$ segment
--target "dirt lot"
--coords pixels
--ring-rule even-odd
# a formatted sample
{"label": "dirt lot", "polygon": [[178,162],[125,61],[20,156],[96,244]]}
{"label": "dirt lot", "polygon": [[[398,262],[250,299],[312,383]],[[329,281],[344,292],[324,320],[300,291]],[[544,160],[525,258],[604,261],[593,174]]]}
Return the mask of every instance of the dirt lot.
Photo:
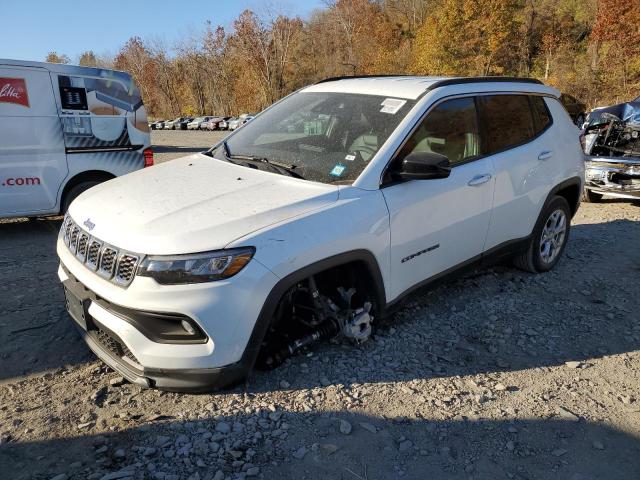
{"label": "dirt lot", "polygon": [[193,153],[202,151],[214,145],[229,133],[225,131],[181,131],[161,130],[159,131],[152,131],[152,141],[154,145],[154,158],[157,163],[160,163]]}
{"label": "dirt lot", "polygon": [[[0,433],[0,477],[4,479],[231,479],[248,477],[290,479],[563,479],[570,480],[639,478],[640,466],[640,203],[610,200],[598,205],[583,205],[576,216],[567,252],[555,271],[537,277],[506,267],[477,272],[457,282],[413,295],[404,309],[369,342],[360,347],[329,343],[268,373],[256,372],[246,385],[219,394],[189,395],[144,390],[126,383],[95,358],[82,343],[64,309],[62,293],[57,281],[54,246],[59,220],[14,221],[0,224]],[[217,134],[202,132],[161,132],[153,136],[159,160],[167,160],[214,143]]]}

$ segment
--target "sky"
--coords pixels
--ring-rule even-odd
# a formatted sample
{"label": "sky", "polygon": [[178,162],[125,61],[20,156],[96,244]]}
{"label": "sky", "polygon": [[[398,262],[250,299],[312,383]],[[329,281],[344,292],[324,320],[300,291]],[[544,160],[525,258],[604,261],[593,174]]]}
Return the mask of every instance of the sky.
{"label": "sky", "polygon": [[282,12],[290,16],[298,15],[305,18],[315,9],[324,6],[322,0],[145,0],[62,0],[0,0],[0,16],[2,26],[0,30],[0,58],[43,61],[49,51],[68,55],[72,63],[76,63],[81,52],[91,50],[98,55],[115,55],[123,44],[132,36],[163,41],[169,46],[180,40],[203,31],[208,19],[215,25],[229,26],[239,13],[248,8],[258,13],[270,11]]}

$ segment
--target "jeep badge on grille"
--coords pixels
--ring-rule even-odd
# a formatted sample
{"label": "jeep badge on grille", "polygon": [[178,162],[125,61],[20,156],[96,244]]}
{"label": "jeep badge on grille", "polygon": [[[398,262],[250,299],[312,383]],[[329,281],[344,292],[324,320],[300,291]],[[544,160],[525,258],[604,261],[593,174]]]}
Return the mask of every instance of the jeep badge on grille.
{"label": "jeep badge on grille", "polygon": [[95,226],[96,225],[92,222],[91,222],[90,218],[87,218],[83,223],[83,225],[87,227],[89,231],[93,230],[93,229]]}

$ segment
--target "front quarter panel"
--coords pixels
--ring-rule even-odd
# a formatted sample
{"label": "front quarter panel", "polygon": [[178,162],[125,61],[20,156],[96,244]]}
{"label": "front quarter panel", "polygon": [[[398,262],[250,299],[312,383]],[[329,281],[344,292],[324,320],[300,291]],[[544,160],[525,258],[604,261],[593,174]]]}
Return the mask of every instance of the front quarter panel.
{"label": "front quarter panel", "polygon": [[390,236],[388,211],[380,190],[368,191],[352,187],[341,187],[338,201],[324,208],[288,220],[238,239],[227,247],[250,245],[256,248],[255,258],[279,277],[283,278],[303,268],[333,256],[357,250],[366,250],[372,253],[378,264],[386,292],[390,291],[389,280],[389,250]]}

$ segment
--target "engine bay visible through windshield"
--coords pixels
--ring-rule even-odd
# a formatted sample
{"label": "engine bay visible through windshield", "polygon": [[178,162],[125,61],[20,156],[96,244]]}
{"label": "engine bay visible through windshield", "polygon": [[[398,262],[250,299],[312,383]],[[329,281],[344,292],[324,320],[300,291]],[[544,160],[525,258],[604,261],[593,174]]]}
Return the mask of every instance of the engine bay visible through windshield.
{"label": "engine bay visible through windshield", "polygon": [[215,151],[215,157],[250,167],[262,169],[319,182],[349,184],[357,178],[414,104],[413,100],[360,94],[327,92],[298,92],[282,100],[241,128]]}

